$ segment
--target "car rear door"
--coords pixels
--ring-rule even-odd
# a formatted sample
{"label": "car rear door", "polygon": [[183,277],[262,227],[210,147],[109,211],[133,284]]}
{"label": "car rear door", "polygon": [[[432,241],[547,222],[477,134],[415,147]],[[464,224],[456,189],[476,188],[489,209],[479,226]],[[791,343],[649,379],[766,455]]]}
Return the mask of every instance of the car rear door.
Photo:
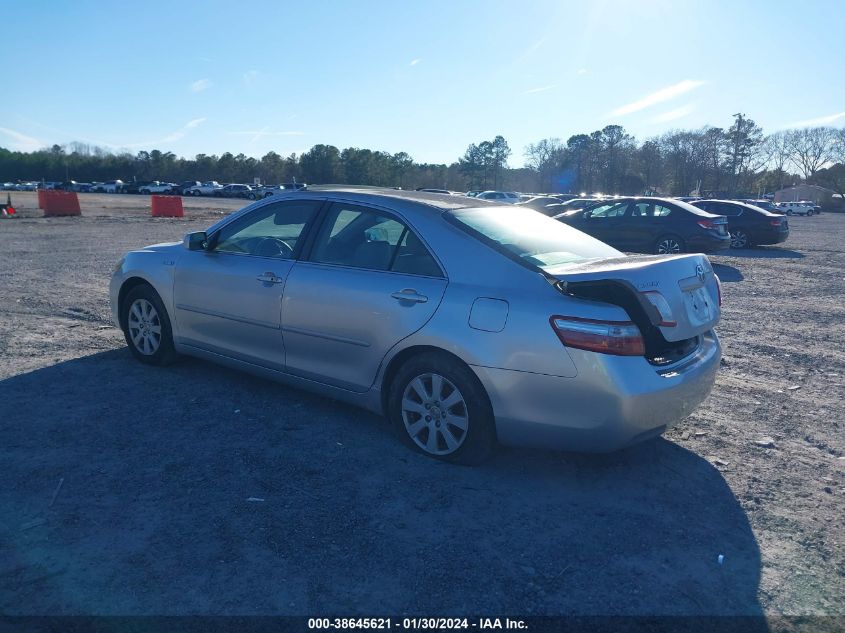
{"label": "car rear door", "polygon": [[176,337],[180,343],[261,366],[279,370],[284,370],[285,356],[281,330],[281,304],[286,281],[308,225],[314,220],[322,200],[286,201],[264,205],[224,226],[209,237],[209,249],[184,252],[177,262],[174,281]]}
{"label": "car rear door", "polygon": [[365,392],[371,387],[382,360],[394,345],[421,328],[434,315],[447,285],[445,275],[428,248],[402,218],[390,211],[336,201],[329,209],[306,260],[297,262],[288,276],[282,303],[282,328],[286,352],[286,365],[288,373],[358,392]]}

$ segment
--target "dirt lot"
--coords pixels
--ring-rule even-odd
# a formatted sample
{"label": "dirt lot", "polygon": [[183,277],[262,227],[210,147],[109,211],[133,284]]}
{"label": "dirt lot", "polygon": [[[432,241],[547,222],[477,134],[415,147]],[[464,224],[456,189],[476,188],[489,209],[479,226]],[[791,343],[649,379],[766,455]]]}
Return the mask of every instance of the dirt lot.
{"label": "dirt lot", "polygon": [[0,613],[13,614],[699,614],[845,614],[845,214],[791,219],[792,235],[783,247],[746,250],[712,258],[724,283],[723,366],[713,394],[694,415],[663,438],[612,456],[597,457],[508,449],[480,468],[449,466],[411,453],[371,414],[199,361],[187,360],[162,370],[134,362],[109,317],[107,283],[112,267],[125,250],[199,230],[240,205],[234,201],[190,200],[183,220],[148,218],[148,197],[81,195],[84,217],[40,219],[32,193],[12,195],[23,217],[0,222]]}

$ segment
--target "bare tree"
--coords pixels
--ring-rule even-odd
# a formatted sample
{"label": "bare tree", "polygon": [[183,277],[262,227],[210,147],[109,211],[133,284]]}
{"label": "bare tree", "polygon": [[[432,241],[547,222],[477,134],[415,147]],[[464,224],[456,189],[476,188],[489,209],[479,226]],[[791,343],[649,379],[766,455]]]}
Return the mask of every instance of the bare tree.
{"label": "bare tree", "polygon": [[541,190],[547,190],[551,191],[554,187],[554,177],[562,162],[565,148],[559,138],[548,138],[527,146],[524,152],[526,166],[537,174]]}
{"label": "bare tree", "polygon": [[792,152],[790,141],[790,133],[782,130],[771,134],[766,137],[763,142],[763,150],[768,158],[767,164],[772,171],[776,172],[779,180],[779,189],[783,189],[785,182],[786,172],[785,168],[790,159]]}
{"label": "bare tree", "polygon": [[833,128],[825,127],[814,127],[788,131],[788,143],[790,151],[790,159],[800,170],[806,180],[811,179],[819,169],[823,167],[833,159],[832,153],[834,149],[837,133]]}

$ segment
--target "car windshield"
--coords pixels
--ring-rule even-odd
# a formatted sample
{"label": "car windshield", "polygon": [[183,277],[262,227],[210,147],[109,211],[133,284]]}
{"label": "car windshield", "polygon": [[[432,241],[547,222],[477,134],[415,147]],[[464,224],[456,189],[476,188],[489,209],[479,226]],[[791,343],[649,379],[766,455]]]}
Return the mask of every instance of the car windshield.
{"label": "car windshield", "polygon": [[545,269],[596,258],[621,256],[619,251],[571,227],[528,208],[492,206],[480,208],[466,208],[446,213],[456,224],[472,235],[520,259],[529,265]]}

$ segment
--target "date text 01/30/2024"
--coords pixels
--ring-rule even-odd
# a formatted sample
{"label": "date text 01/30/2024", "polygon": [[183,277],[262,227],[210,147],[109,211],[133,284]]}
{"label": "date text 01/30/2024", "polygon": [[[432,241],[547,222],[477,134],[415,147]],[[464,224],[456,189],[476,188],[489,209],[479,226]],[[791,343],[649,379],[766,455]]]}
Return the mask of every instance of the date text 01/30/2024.
{"label": "date text 01/30/2024", "polygon": [[353,630],[360,629],[387,630],[394,629],[417,630],[467,629],[490,630],[524,630],[528,628],[524,620],[505,618],[479,618],[475,619],[461,618],[389,618],[378,617],[374,618],[308,618],[308,628],[312,630]]}

